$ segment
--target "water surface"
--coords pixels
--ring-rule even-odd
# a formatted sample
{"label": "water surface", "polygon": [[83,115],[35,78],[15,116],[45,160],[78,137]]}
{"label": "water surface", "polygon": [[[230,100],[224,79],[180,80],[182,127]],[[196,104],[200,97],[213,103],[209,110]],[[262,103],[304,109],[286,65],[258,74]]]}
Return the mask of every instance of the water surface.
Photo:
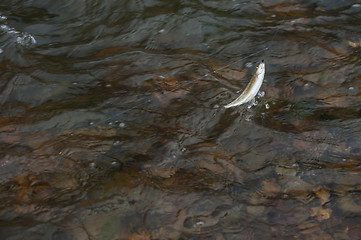
{"label": "water surface", "polygon": [[[361,162],[361,60],[361,35],[360,31],[361,5],[358,1],[300,1],[296,0],[248,1],[227,0],[217,1],[159,1],[68,0],[62,1],[19,0],[0,2],[0,239],[118,239],[357,239],[361,234]],[[258,62],[264,58],[266,64],[266,78],[255,105],[249,108],[245,105],[228,109],[222,107],[239,95],[250,79]]]}

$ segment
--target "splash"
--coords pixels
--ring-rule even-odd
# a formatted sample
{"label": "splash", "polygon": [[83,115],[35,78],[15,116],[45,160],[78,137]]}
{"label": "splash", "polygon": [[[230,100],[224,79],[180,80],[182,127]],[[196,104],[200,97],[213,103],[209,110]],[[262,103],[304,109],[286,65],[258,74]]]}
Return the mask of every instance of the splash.
{"label": "splash", "polygon": [[[19,45],[27,47],[29,47],[37,43],[34,37],[30,34],[26,32],[23,32],[19,31],[12,27],[4,23],[5,24],[0,25],[0,31],[1,31],[12,36],[16,39],[16,43]],[[0,21],[5,21],[7,18],[5,16],[1,16],[0,14]]]}

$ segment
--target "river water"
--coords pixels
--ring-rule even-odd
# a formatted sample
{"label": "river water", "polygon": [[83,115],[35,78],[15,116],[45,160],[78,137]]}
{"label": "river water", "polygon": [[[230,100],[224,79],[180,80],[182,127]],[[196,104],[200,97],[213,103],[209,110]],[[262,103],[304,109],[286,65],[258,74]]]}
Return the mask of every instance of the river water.
{"label": "river water", "polygon": [[[248,1],[234,0],[209,1],[205,0],[66,0],[62,1],[40,0],[16,0],[0,2],[0,239],[7,239],[290,239],[358,239],[361,235],[361,59],[361,2],[354,0],[331,1],[269,0]],[[245,87],[262,58],[266,64],[265,80],[253,106],[248,104],[228,109],[222,108],[239,95]]]}

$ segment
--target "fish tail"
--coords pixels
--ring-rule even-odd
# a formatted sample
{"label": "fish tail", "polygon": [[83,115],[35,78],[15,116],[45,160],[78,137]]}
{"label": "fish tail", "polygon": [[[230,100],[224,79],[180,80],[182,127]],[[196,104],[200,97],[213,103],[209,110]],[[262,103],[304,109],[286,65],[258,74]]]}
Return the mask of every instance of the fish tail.
{"label": "fish tail", "polygon": [[232,103],[225,105],[224,108],[228,108],[233,107],[241,104],[236,104],[232,102]]}

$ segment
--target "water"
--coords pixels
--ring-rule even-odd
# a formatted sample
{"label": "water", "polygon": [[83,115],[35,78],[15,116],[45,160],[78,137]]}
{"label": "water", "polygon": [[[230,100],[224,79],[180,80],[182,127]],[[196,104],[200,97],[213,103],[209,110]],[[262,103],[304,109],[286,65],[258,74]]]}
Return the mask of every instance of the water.
{"label": "water", "polygon": [[[41,1],[17,1],[0,2],[0,183],[0,239],[127,239],[315,239],[357,239],[361,235],[360,168],[361,118],[360,109],[361,65],[360,2],[356,1],[228,1],[113,1],[87,0]],[[225,110],[223,106],[238,96],[248,83],[258,62],[263,59],[267,62],[265,82],[253,106],[244,105]]]}

